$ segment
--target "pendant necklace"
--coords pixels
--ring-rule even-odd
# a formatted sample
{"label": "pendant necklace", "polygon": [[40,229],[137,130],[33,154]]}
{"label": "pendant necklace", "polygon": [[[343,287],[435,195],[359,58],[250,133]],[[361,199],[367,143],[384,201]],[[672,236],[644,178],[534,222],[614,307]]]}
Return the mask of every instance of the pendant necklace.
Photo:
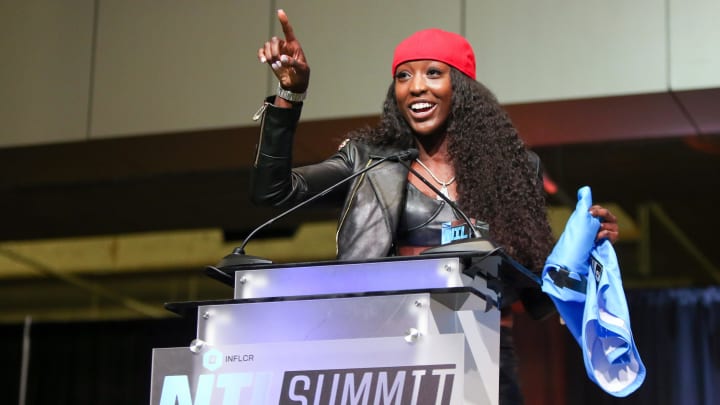
{"label": "pendant necklace", "polygon": [[[441,185],[440,192],[444,195],[449,199],[450,199],[449,193],[448,186],[454,182],[456,178],[452,177],[451,179],[446,182],[439,180],[435,175],[423,162],[418,159],[415,160],[428,172],[435,182]],[[442,200],[438,195],[435,199]]]}

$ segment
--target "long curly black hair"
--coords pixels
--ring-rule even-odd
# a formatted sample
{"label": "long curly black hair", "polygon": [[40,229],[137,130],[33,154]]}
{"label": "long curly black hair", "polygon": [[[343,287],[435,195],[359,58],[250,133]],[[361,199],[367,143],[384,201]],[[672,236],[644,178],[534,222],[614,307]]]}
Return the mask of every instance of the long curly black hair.
{"label": "long curly black hair", "polygon": [[[519,262],[536,272],[541,270],[553,244],[552,236],[546,213],[545,199],[541,179],[536,167],[530,164],[528,152],[507,114],[488,88],[451,67],[452,97],[452,108],[447,124],[449,153],[457,177],[458,205],[469,216],[488,223],[491,238]],[[390,146],[404,149],[416,146],[413,132],[398,110],[394,90],[394,84],[391,84],[386,97],[380,122],[374,127],[359,129],[350,134],[350,138],[376,146]]]}

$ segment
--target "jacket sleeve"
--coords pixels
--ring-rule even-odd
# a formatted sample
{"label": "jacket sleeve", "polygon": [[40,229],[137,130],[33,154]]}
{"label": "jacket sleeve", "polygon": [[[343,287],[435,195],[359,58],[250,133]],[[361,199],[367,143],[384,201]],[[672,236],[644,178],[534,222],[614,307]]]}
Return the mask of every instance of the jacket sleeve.
{"label": "jacket sleeve", "polygon": [[302,105],[298,104],[290,109],[275,107],[268,98],[264,106],[258,143],[250,181],[250,198],[254,204],[282,208],[292,206],[320,192],[353,173],[353,169],[344,148],[323,162],[293,169],[292,164],[293,142],[298,121],[300,116]]}

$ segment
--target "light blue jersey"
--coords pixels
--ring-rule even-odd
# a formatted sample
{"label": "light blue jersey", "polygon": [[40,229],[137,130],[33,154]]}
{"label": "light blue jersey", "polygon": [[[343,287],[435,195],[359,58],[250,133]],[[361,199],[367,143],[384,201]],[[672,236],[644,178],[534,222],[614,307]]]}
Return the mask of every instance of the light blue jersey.
{"label": "light blue jersey", "polygon": [[638,389],[645,379],[646,370],[641,360],[632,336],[629,314],[616,255],[611,243],[607,240],[595,243],[595,238],[600,226],[600,221],[588,213],[592,203],[591,189],[583,186],[578,192],[578,203],[553,251],[546,261],[542,277],[543,281],[542,290],[551,297],[568,328],[582,349],[586,371],[590,379],[609,394],[618,397],[625,397]]}

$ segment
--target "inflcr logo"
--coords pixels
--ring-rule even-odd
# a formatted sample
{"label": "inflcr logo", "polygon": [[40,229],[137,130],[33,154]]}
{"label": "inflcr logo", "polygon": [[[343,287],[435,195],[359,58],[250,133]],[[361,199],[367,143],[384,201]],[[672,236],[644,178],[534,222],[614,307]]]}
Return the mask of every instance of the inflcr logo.
{"label": "inflcr logo", "polygon": [[216,349],[211,349],[203,355],[203,367],[209,371],[214,372],[222,366],[223,362],[223,353]]}

